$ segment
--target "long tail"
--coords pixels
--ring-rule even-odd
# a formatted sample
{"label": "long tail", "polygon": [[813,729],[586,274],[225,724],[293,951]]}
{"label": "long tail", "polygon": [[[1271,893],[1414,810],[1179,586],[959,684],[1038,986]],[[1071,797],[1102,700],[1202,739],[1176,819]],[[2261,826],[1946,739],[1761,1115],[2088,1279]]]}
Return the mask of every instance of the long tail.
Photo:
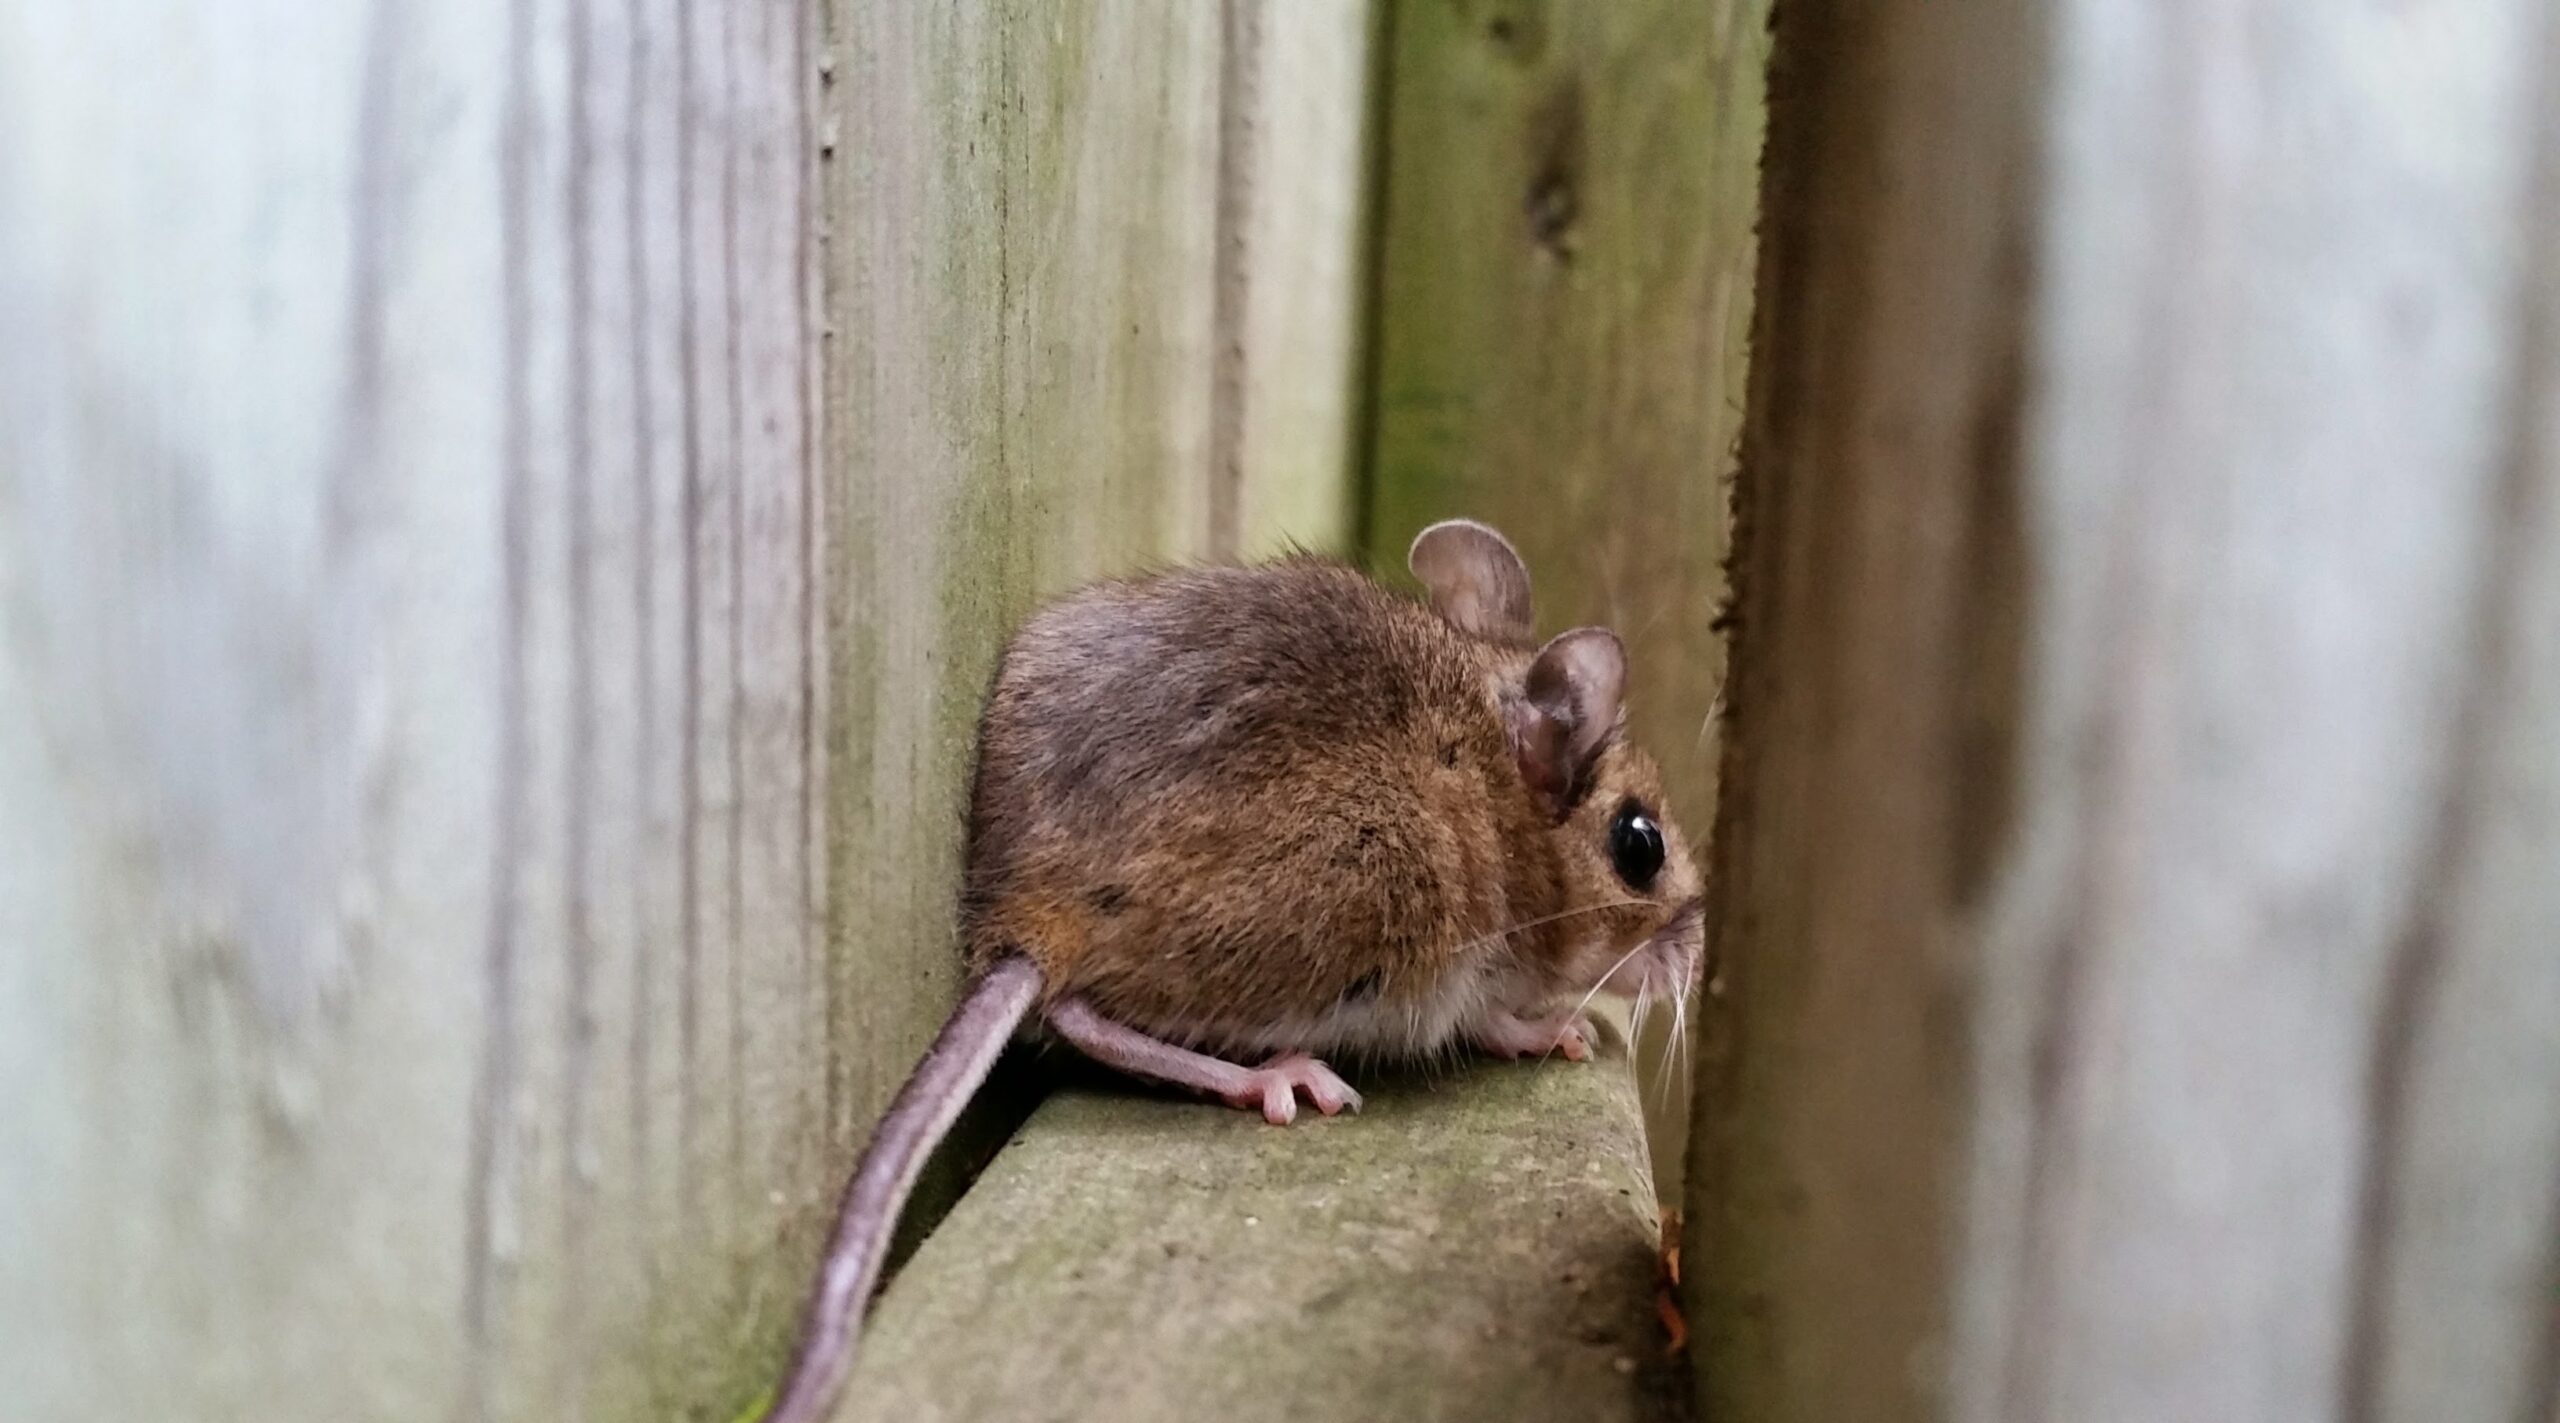
{"label": "long tail", "polygon": [[1029,958],[1002,958],[974,982],[885,1113],[853,1174],[804,1319],[802,1336],[782,1391],[763,1423],[818,1423],[826,1414],[847,1373],[864,1307],[878,1280],[892,1232],[925,1161],[979,1088],[1039,993],[1041,977]]}

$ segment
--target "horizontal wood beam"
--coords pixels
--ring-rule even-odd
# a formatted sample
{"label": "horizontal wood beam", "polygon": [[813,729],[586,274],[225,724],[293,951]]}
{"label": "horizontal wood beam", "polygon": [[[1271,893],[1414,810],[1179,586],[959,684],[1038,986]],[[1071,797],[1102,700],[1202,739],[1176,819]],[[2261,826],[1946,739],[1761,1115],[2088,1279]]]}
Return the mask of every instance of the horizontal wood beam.
{"label": "horizontal wood beam", "polygon": [[1674,1416],[1687,1382],[1656,1318],[1658,1229],[1640,1112],[1621,1038],[1588,1063],[1472,1064],[1425,1081],[1355,1079],[1368,1101],[1361,1114],[1276,1127],[1222,1105],[1165,1100],[1114,1082],[1063,1094],[1043,1106],[880,1298],[849,1384],[839,1423],[982,1418],[1289,1423],[1338,1418],[1541,1423],[1561,1417],[1634,1423]]}

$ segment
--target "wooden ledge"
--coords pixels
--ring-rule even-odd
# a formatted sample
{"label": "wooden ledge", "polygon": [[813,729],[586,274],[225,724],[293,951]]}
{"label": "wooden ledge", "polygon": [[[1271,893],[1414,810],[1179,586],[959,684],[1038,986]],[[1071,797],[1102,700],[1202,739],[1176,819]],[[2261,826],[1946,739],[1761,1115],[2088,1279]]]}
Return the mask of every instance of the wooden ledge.
{"label": "wooden ledge", "polygon": [[1686,1374],[1668,1354],[1655,1311],[1657,1227],[1637,1098],[1618,1036],[1593,1063],[1472,1064],[1428,1079],[1358,1083],[1369,1100],[1363,1115],[1272,1128],[1245,1112],[1081,1084],[1047,1100],[919,1249],[877,1304],[838,1423],[940,1420],[1316,1423],[1320,1420],[1463,1420],[1467,1423],[1658,1420],[1685,1413]]}

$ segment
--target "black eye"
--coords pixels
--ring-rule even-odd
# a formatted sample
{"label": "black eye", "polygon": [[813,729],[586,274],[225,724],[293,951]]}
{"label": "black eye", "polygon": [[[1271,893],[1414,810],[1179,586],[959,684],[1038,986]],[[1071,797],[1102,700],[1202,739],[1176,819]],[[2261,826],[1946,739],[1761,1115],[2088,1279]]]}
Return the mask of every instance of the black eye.
{"label": "black eye", "polygon": [[1645,806],[1633,799],[1622,803],[1610,827],[1609,852],[1615,872],[1631,888],[1641,891],[1649,888],[1658,874],[1665,858],[1664,842],[1659,826]]}

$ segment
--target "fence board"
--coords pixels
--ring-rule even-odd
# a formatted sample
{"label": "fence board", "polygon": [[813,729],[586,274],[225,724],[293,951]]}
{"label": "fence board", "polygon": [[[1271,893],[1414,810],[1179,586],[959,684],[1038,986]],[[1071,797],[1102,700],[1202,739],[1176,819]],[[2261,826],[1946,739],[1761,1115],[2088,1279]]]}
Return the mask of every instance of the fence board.
{"label": "fence board", "polygon": [[0,1196],[10,1268],[0,1272],[0,1385],[21,1417],[398,1417],[660,1412],[735,1385],[735,1311],[775,1318],[797,1280],[773,1258],[774,1194],[817,1195],[818,1016],[821,752],[802,94],[810,44],[797,6],[542,1],[237,15],[166,4],[10,7],[0,51],[1,276],[0,573],[10,636],[0,668],[3,1038],[31,1072],[13,1076]]}
{"label": "fence board", "polygon": [[[559,0],[225,10],[120,0],[0,6],[0,1055],[0,1392],[26,1417],[726,1417],[770,1377],[851,1150],[952,992],[951,900],[968,729],[1003,628],[1035,595],[1100,569],[1217,547],[1212,448],[1222,390],[1296,392],[1243,410],[1229,541],[1348,505],[1338,452],[1348,357],[1346,132],[1259,165],[1232,311],[1218,305],[1234,15],[1192,5],[940,7]],[[1256,102],[1278,115],[1361,111],[1356,4],[1268,14]],[[1222,331],[1246,352],[1220,386]]]}
{"label": "fence board", "polygon": [[[1416,0],[1393,7],[1369,530],[1373,557],[1390,567],[1424,524],[1461,513],[1491,521],[1518,541],[1533,573],[1546,630],[1599,621],[1619,629],[1634,653],[1629,729],[1660,758],[1676,809],[1701,833],[1714,804],[1712,709],[1724,675],[1719,631],[1728,464],[1740,426],[1756,200],[1766,3],[1580,5],[1559,0]],[[1660,1077],[1648,1113],[1658,1125],[1657,1178],[1676,1197],[1686,1081]]]}
{"label": "fence board", "polygon": [[1214,452],[1217,478],[1235,483],[1233,528],[1214,531],[1218,547],[1256,557],[1292,544],[1347,553],[1357,542],[1357,494],[1347,474],[1357,463],[1361,347],[1370,276],[1370,156],[1376,140],[1370,80],[1383,5],[1373,0],[1226,0],[1219,259],[1219,434],[1233,445]]}
{"label": "fence board", "polygon": [[958,992],[959,959],[951,946],[971,729],[1005,632],[1037,596],[1106,569],[1207,550],[1219,74],[1217,13],[1206,6],[1147,13],[1124,6],[945,8],[859,5],[840,12],[829,270],[840,323],[831,354],[842,476],[833,631],[841,705],[833,818],[843,940],[828,990],[828,1017],[847,1056],[836,1090],[836,1127],[846,1160]]}
{"label": "fence board", "polygon": [[1773,80],[1761,353],[1742,483],[1735,688],[1712,920],[1732,977],[1705,1066],[1688,1268],[1710,1416],[1763,1418],[2508,1419],[2552,1416],[2560,1165],[2559,701],[2560,472],[2553,449],[2552,26],[2538,6],[2475,6],[2461,20],[2277,0],[2175,16],[2112,0],[2006,0],[1929,15],[1819,4],[1782,7]]}

